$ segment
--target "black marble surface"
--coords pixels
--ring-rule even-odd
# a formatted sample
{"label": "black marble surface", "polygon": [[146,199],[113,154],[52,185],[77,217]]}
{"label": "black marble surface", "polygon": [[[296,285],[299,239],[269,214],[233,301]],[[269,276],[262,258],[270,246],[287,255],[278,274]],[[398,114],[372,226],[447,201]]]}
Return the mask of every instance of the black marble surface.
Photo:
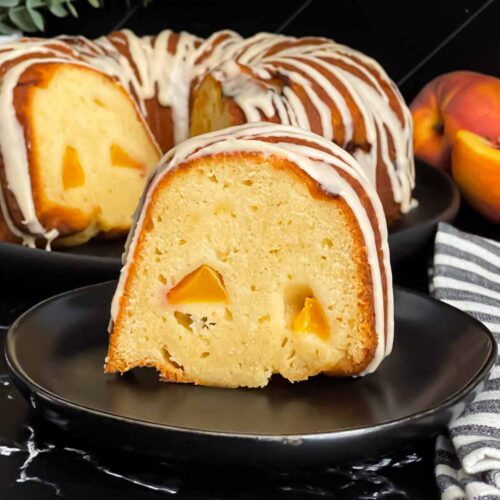
{"label": "black marble surface", "polygon": [[[149,460],[147,456],[115,454],[112,450],[97,450],[49,428],[31,413],[28,405],[12,384],[6,372],[3,357],[0,362],[0,498],[4,500],[45,499],[95,499],[122,498],[134,500],[169,498],[196,499],[304,499],[328,498],[345,499],[427,499],[437,498],[436,488],[432,480],[433,440],[421,443],[411,449],[371,462],[340,466],[332,464],[323,468],[284,471],[254,468],[257,464],[249,464],[247,469],[223,470],[207,467],[195,469]],[[0,347],[3,351],[5,330],[0,332]]]}
{"label": "black marble surface", "polygon": [[[270,498],[299,499],[327,498],[344,499],[429,499],[438,498],[433,476],[433,439],[416,444],[413,448],[371,463],[325,467],[321,469],[283,472],[253,469],[225,471],[207,468],[196,470],[163,463],[153,463],[146,457],[117,455],[111,450],[94,450],[72,438],[52,431],[34,417],[25,401],[10,383],[2,357],[0,363],[0,499],[11,500],[64,498],[106,499],[110,498],[143,499],[157,498],[236,499]],[[493,0],[425,0],[406,2],[362,0],[295,0],[277,1],[255,0],[243,2],[225,1],[155,0],[145,9],[139,1],[108,0],[105,10],[97,10],[79,1],[79,19],[49,19],[46,36],[67,33],[94,36],[124,27],[143,33],[154,33],[163,28],[184,29],[204,36],[216,29],[231,28],[245,35],[264,30],[296,35],[318,35],[327,36],[356,47],[377,58],[401,87],[406,98],[411,99],[425,82],[441,73],[457,69],[469,69],[498,75],[500,46],[497,25],[500,14],[500,3]],[[7,326],[16,316],[49,293],[38,290],[34,293],[30,284],[4,283],[0,290],[0,325]],[[412,287],[425,290],[427,254],[406,268],[398,270],[399,280]],[[481,222],[464,206],[458,220],[459,227],[493,237],[499,237],[498,228]],[[3,352],[5,329],[0,328],[0,348]]]}

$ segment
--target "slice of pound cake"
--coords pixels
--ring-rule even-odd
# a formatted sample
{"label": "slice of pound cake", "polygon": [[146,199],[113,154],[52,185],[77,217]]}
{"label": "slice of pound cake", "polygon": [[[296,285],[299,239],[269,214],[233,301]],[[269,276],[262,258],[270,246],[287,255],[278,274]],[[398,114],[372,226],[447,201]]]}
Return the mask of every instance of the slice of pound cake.
{"label": "slice of pound cake", "polygon": [[293,381],[300,381],[320,373],[343,376],[371,373],[391,351],[393,334],[393,304],[385,216],[377,194],[356,160],[338,146],[310,132],[283,125],[258,123],[239,126],[189,139],[169,152],[151,179],[139,208],[137,222],[130,235],[128,252],[113,302],[109,349],[105,372],[123,372],[138,366],[156,367],[163,380],[226,387],[264,387],[274,373]]}

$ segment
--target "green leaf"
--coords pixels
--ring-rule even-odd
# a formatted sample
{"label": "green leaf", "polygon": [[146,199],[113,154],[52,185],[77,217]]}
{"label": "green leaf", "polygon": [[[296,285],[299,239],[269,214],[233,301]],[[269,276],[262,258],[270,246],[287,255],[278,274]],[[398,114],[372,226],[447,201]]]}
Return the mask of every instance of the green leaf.
{"label": "green leaf", "polygon": [[66,0],[65,2],[67,8],[72,15],[77,18],[78,16],[77,10],[75,8],[72,3],[72,0]]}
{"label": "green leaf", "polygon": [[37,8],[35,9],[41,8],[45,8],[47,5],[47,0],[27,0],[25,4],[29,4],[31,8]]}
{"label": "green leaf", "polygon": [[21,7],[16,7],[9,10],[9,17],[13,24],[25,32],[36,32],[37,28],[27,8],[23,6],[19,6]]}
{"label": "green leaf", "polygon": [[[30,33],[38,30],[43,31],[45,24],[43,10],[48,10],[51,15],[61,18],[70,14],[75,17],[79,17],[75,5],[76,0],[0,0],[0,34],[8,34],[16,32],[19,30]],[[105,5],[105,0],[86,0],[93,8],[101,8]],[[142,0],[143,5],[146,6],[153,0]]]}
{"label": "green leaf", "polygon": [[38,0],[27,0],[26,4],[28,12],[31,17],[31,19],[36,27],[39,31],[43,31],[44,29],[44,20],[42,16],[35,8],[38,4]]}
{"label": "green leaf", "polygon": [[20,1],[21,0],[0,0],[0,7],[14,7],[18,5]]}
{"label": "green leaf", "polygon": [[16,28],[2,21],[0,21],[0,34],[3,35],[11,35],[17,33],[19,33],[19,29]]}
{"label": "green leaf", "polygon": [[67,9],[63,6],[62,0],[49,0],[49,4],[48,7],[50,12],[55,16],[61,18],[65,17],[69,14],[68,13]]}

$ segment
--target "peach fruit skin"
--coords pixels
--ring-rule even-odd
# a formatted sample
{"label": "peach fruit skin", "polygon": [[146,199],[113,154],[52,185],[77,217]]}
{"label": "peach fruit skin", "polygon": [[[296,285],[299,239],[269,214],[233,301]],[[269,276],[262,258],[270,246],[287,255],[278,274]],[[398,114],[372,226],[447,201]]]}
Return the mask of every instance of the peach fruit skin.
{"label": "peach fruit skin", "polygon": [[440,76],[428,83],[417,96],[410,106],[412,113],[414,125],[414,148],[416,157],[440,169],[449,170],[451,165],[451,151],[456,134],[459,130],[464,129],[472,132],[496,144],[500,137],[500,79],[490,76],[472,72],[458,71]]}

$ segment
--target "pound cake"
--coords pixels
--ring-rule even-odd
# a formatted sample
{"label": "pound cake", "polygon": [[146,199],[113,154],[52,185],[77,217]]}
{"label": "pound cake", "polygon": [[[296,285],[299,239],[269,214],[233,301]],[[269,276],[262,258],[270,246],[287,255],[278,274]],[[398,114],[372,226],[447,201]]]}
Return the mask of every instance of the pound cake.
{"label": "pound cake", "polygon": [[130,225],[130,216],[143,188],[147,175],[162,154],[191,136],[244,123],[260,121],[288,124],[318,133],[354,155],[379,194],[389,224],[410,209],[414,176],[410,114],[395,85],[376,62],[354,50],[322,38],[296,38],[265,33],[246,39],[231,31],[219,31],[204,40],[194,35],[166,30],[154,36],[139,37],[126,29],[94,40],[78,37],[63,36],[55,39],[24,39],[0,46],[0,102],[2,113],[0,128],[0,239],[20,241],[31,246],[55,240],[68,245],[81,243],[96,235],[114,236],[126,232]]}
{"label": "pound cake", "polygon": [[386,221],[378,195],[358,161],[330,141],[311,132],[279,124],[246,124],[191,138],[168,152],[151,178],[139,206],[135,225],[131,230],[123,268],[113,301],[108,355],[105,362],[105,372],[125,372],[135,367],[155,367],[163,380],[226,387],[264,387],[274,373],[293,381],[300,381],[321,373],[340,376],[363,375],[374,371],[391,350],[393,334],[393,304]]}

